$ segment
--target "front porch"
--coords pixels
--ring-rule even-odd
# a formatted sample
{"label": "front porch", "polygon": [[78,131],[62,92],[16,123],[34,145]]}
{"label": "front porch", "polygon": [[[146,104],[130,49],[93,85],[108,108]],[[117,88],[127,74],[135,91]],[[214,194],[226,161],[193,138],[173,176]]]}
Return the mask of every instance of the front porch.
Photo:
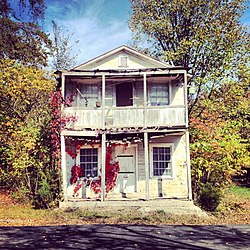
{"label": "front porch", "polygon": [[122,212],[127,211],[133,212],[133,211],[145,213],[152,212],[164,212],[168,214],[187,215],[204,216],[208,215],[198,207],[194,205],[193,201],[185,199],[171,199],[157,198],[159,199],[142,200],[136,199],[138,200],[126,200],[128,199],[120,200],[108,200],[104,202],[96,201],[76,200],[72,200],[65,202],[59,202],[59,208],[64,209],[80,209],[94,211]]}
{"label": "front porch", "polygon": [[94,201],[100,199],[101,201],[134,200],[148,200],[161,197],[166,198],[192,199],[191,195],[191,185],[188,142],[188,131],[184,130],[169,130],[158,132],[152,132],[117,134],[102,134],[97,137],[73,135],[62,136],[62,150],[63,154],[62,163],[62,168],[64,184],[64,201]]}

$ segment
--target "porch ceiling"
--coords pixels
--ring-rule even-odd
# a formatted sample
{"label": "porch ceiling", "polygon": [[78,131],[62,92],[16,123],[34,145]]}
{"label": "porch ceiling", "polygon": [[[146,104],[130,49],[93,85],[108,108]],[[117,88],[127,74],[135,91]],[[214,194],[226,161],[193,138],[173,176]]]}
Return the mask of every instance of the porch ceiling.
{"label": "porch ceiling", "polygon": [[[132,142],[138,142],[143,141],[144,136],[144,132],[133,132],[128,133],[118,133],[106,134],[106,140],[109,142],[117,142],[121,143]],[[161,131],[157,132],[149,132],[148,134],[148,138],[150,139],[162,137],[173,136],[180,136],[184,134],[186,130],[182,130],[178,129],[180,130]],[[101,143],[101,138],[99,133],[97,136],[84,136],[80,132],[78,136],[76,133],[74,135],[64,134],[64,135],[73,140],[77,139],[78,140],[83,140],[90,143],[90,145],[93,141]]]}

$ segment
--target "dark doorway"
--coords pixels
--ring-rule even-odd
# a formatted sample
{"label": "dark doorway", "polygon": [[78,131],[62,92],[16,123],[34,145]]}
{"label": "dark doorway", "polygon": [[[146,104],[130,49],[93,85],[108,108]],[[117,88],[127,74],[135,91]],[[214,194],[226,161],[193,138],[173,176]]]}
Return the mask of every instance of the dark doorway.
{"label": "dark doorway", "polygon": [[133,104],[133,88],[132,83],[127,82],[125,83],[121,83],[116,85],[116,105],[117,107],[126,106],[132,106]]}

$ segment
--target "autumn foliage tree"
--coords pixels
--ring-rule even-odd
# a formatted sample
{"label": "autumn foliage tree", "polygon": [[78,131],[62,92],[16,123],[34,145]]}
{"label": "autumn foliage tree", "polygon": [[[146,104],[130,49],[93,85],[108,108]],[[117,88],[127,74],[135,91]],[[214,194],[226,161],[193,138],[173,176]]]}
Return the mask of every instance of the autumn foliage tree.
{"label": "autumn foliage tree", "polygon": [[191,81],[196,87],[196,93],[189,101],[189,112],[193,112],[197,107],[197,102],[202,95],[204,89],[212,93],[230,69],[234,68],[243,60],[248,60],[246,49],[249,49],[249,33],[246,28],[241,23],[240,19],[247,6],[245,0],[234,0],[230,1],[218,0],[196,0],[192,1],[188,0],[131,0],[132,6],[132,13],[130,21],[130,26],[136,42],[147,42],[148,46],[152,46],[152,54],[171,64],[184,66],[189,69],[189,72],[192,77]]}
{"label": "autumn foliage tree", "polygon": [[148,47],[146,51],[174,65],[180,65],[186,67],[191,77],[188,85],[196,86],[196,92],[189,95],[189,108],[191,143],[191,156],[193,183],[193,189],[195,197],[205,204],[206,209],[213,210],[217,206],[223,190],[231,181],[233,175],[240,173],[243,167],[249,167],[249,118],[250,114],[249,91],[249,68],[250,50],[249,31],[241,22],[241,18],[247,6],[247,1],[243,0],[226,1],[222,0],[196,0],[192,1],[186,0],[131,0],[132,8],[132,13],[130,21],[130,27],[134,35],[136,46],[147,43]]}
{"label": "autumn foliage tree", "polygon": [[15,61],[7,59],[0,60],[0,128],[0,161],[1,165],[0,174],[0,183],[11,191],[16,192],[16,196],[24,200],[28,200],[37,206],[47,206],[58,194],[59,173],[55,165],[51,164],[51,145],[50,118],[51,116],[50,97],[51,92],[55,90],[55,83],[50,79],[45,71],[38,70],[34,67],[27,67]]}
{"label": "autumn foliage tree", "polygon": [[40,26],[44,16],[45,5],[43,0],[21,0],[17,1],[1,0],[0,7],[0,59],[7,58],[20,61],[26,65],[41,66],[47,66],[47,58],[50,50],[51,42],[49,39],[47,34],[42,30]]}
{"label": "autumn foliage tree", "polygon": [[225,80],[209,100],[204,92],[204,97],[199,100],[199,106],[202,110],[200,117],[191,116],[190,120],[191,150],[191,157],[193,184],[193,191],[196,198],[202,206],[208,210],[214,210],[218,205],[224,189],[230,185],[234,176],[243,174],[245,169],[250,168],[250,140],[249,136],[250,132],[250,98],[249,80],[250,82],[249,68],[244,67],[235,71],[238,75],[237,78]]}
{"label": "autumn foliage tree", "polygon": [[[59,159],[58,146],[53,140],[58,137],[58,131],[53,131],[53,126],[56,115],[54,111],[60,109],[61,100],[57,101],[52,97],[56,95],[55,89],[56,85],[49,74],[43,70],[39,70],[46,66],[51,47],[51,42],[42,28],[44,17],[45,5],[43,0],[20,0],[16,1],[2,0],[0,3],[0,41],[1,45],[0,52],[0,129],[0,188],[6,188],[10,191],[18,198],[23,201],[32,203],[35,207],[48,207],[60,196],[60,172],[58,166]],[[56,122],[60,125],[60,119]]]}

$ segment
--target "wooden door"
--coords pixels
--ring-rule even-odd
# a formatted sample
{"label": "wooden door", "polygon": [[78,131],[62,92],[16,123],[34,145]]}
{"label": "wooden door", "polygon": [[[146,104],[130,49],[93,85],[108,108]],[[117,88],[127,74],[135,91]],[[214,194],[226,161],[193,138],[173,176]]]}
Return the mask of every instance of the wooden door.
{"label": "wooden door", "polygon": [[134,193],[136,190],[136,166],[135,153],[136,151],[134,147],[131,148],[126,150],[122,150],[123,146],[116,148],[116,159],[119,163],[120,168],[116,182],[115,193],[123,193],[121,194]]}

